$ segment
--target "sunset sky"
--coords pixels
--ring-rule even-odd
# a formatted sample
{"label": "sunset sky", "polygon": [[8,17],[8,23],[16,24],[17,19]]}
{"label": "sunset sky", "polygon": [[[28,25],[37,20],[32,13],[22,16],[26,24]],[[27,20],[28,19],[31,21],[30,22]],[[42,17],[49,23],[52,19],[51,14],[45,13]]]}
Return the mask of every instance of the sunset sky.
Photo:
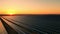
{"label": "sunset sky", "polygon": [[0,0],[0,14],[7,14],[11,13],[20,14],[60,14],[60,0]]}

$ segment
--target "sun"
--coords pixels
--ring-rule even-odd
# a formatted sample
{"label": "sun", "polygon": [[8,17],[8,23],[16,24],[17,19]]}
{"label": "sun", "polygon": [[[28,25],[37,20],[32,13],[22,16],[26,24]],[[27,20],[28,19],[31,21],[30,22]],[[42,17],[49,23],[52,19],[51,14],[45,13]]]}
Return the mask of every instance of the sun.
{"label": "sun", "polygon": [[6,13],[11,15],[16,14],[16,11],[11,9],[10,9],[6,11]]}

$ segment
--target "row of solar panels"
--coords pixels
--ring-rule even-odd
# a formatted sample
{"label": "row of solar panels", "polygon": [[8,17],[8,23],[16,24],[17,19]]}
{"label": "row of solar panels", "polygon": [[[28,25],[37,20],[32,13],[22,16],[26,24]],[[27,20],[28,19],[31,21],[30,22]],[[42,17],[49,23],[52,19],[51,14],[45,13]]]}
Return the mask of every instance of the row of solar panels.
{"label": "row of solar panels", "polygon": [[[54,32],[52,32],[53,30],[52,29],[44,28],[40,27],[42,28],[37,27],[33,26],[35,27],[28,26],[28,24],[25,24],[19,21],[19,22],[15,20],[12,19],[10,20],[6,18],[2,17],[0,19],[2,22],[5,28],[8,33],[9,34],[34,34],[32,33],[39,34],[58,34],[60,33],[55,31],[57,30],[54,30]],[[48,32],[46,31],[49,30]],[[54,26],[53,25],[53,27],[54,27]],[[11,30],[13,31],[10,31]],[[45,30],[45,31],[44,32],[44,30]],[[13,33],[14,32],[16,33]]]}

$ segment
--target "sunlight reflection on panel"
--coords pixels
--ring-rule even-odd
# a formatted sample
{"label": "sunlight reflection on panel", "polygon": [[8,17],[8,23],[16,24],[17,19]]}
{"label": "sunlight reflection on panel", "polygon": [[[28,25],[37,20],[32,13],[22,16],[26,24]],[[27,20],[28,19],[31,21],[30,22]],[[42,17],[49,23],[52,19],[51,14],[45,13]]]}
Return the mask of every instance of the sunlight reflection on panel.
{"label": "sunlight reflection on panel", "polygon": [[20,34],[24,34],[25,32],[21,30],[21,28],[12,23],[7,21],[4,19],[2,20],[6,21],[6,23],[14,29]]}
{"label": "sunlight reflection on panel", "polygon": [[17,20],[18,21],[19,19],[19,21],[23,19],[26,17],[24,16],[16,16],[18,17],[14,16],[2,16],[6,18],[6,19],[10,19]]}
{"label": "sunlight reflection on panel", "polygon": [[18,21],[20,23],[21,22],[25,24],[27,24],[25,21],[26,16],[16,16],[18,17],[14,16],[2,16],[5,18],[12,21],[13,20]]}

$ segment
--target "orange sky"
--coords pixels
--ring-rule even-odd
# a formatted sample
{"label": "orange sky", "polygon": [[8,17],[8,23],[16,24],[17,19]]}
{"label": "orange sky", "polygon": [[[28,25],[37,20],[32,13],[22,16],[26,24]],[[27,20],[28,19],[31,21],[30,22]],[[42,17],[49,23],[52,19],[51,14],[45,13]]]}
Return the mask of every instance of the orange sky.
{"label": "orange sky", "polygon": [[56,0],[57,1],[53,0],[0,0],[0,14],[7,14],[11,13],[20,14],[60,14],[60,1]]}

